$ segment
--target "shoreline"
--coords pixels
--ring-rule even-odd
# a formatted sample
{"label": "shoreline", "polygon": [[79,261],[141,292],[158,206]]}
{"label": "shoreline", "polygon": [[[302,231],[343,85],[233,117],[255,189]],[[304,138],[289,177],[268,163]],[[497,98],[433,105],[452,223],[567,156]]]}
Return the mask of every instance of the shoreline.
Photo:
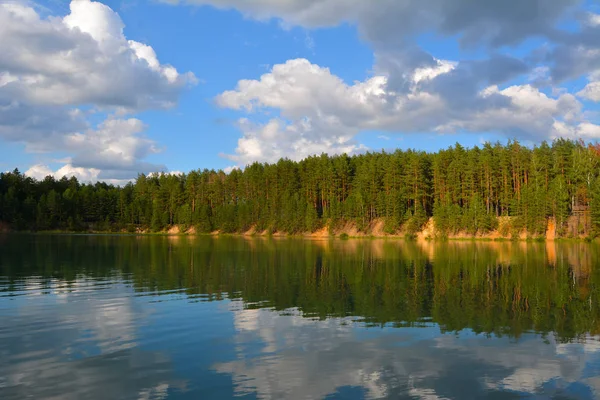
{"label": "shoreline", "polygon": [[498,227],[485,233],[470,234],[463,230],[449,235],[438,230],[433,217],[428,220],[418,232],[408,232],[402,227],[391,233],[384,231],[385,222],[382,218],[373,220],[361,231],[354,222],[349,221],[332,228],[328,224],[312,232],[305,232],[291,233],[266,230],[257,230],[254,226],[243,232],[222,232],[218,230],[210,232],[198,232],[194,226],[173,225],[161,231],[155,232],[139,227],[134,230],[107,231],[101,230],[97,231],[92,229],[79,231],[63,230],[29,231],[12,231],[8,226],[4,225],[0,233],[48,234],[67,235],[113,235],[136,236],[173,236],[248,237],[296,238],[315,239],[336,239],[340,240],[355,239],[381,239],[415,241],[434,241],[438,242],[457,241],[500,242],[540,242],[573,241],[590,242],[600,239],[581,233],[577,236],[562,236],[557,234],[554,219],[548,219],[547,228],[544,234],[533,235],[523,229],[518,229],[511,224],[511,217],[501,217]]}
{"label": "shoreline", "polygon": [[407,235],[401,234],[397,235],[389,234],[378,235],[374,234],[362,234],[358,235],[332,234],[325,235],[312,233],[304,233],[292,234],[277,232],[271,234],[261,233],[225,233],[215,232],[207,233],[171,232],[167,231],[159,232],[128,232],[90,231],[62,231],[52,230],[50,231],[6,231],[0,232],[0,235],[68,235],[91,236],[142,236],[189,237],[230,237],[253,238],[273,238],[280,239],[284,238],[297,239],[319,239],[340,240],[340,241],[361,239],[364,240],[393,240],[437,242],[535,242],[539,243],[552,242],[596,242],[600,238],[582,237],[556,237],[552,238],[542,237],[496,237],[495,235],[485,236],[468,236],[462,235],[439,237],[424,237],[420,235]]}

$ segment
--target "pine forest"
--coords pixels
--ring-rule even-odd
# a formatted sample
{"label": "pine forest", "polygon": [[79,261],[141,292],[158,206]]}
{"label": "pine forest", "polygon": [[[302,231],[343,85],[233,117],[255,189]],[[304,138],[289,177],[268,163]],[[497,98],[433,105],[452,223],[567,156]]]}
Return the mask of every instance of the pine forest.
{"label": "pine forest", "polygon": [[0,224],[5,230],[26,231],[165,232],[175,227],[182,232],[211,233],[239,233],[250,232],[300,234],[323,231],[333,234],[344,232],[350,227],[357,232],[372,234],[376,225],[382,234],[414,236],[428,227],[434,226],[432,237],[482,236],[495,232],[502,237],[545,237],[551,229],[555,237],[593,237],[600,234],[600,145],[562,139],[530,147],[515,141],[465,148],[459,144],[435,153],[411,150],[390,152],[370,152],[358,155],[313,156],[298,162],[283,159],[274,164],[253,163],[242,170],[235,169],[228,174],[220,170],[198,170],[183,174],[140,174],[135,181],[122,187],[102,183],[84,184],[73,178],[54,179],[50,176],[39,182],[17,171],[0,174]]}

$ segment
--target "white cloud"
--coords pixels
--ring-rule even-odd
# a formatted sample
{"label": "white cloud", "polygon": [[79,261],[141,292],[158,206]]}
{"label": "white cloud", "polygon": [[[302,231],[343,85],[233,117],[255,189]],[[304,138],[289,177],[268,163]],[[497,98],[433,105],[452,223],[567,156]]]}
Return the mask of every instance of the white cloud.
{"label": "white cloud", "polygon": [[[239,139],[235,155],[222,155],[242,166],[256,161],[269,162],[273,163],[282,158],[287,158],[298,161],[311,155],[324,153],[331,154],[350,154],[366,148],[353,141],[353,135],[344,134],[341,129],[334,124],[328,125],[322,130],[318,127],[314,126],[309,118],[305,118],[294,123],[287,123],[280,119],[273,119],[263,125],[252,123],[246,119],[240,119],[239,124],[244,136]],[[321,123],[327,124],[327,121],[317,121]]]}
{"label": "white cloud", "polygon": [[169,175],[176,176],[181,175],[184,173],[181,171],[153,171],[146,174],[146,175],[150,177],[159,177],[162,175],[168,176]]}
{"label": "white cloud", "polygon": [[416,86],[421,82],[430,81],[440,75],[448,73],[455,69],[455,68],[458,63],[444,60],[435,60],[434,66],[420,67],[415,70],[412,75],[412,81]]}
{"label": "white cloud", "polygon": [[160,171],[165,171],[166,167],[162,165],[157,165],[142,161],[148,156],[160,151],[155,142],[143,136],[145,125],[139,120],[134,118],[126,119],[108,118],[95,129],[89,129],[80,133],[61,135],[48,141],[41,141],[29,144],[29,151],[46,152],[66,152],[72,155],[63,160],[67,164],[56,171],[52,171],[49,167],[41,164],[32,166],[25,174],[42,180],[46,175],[51,175],[57,178],[75,176],[80,180],[88,182],[101,180],[118,184],[123,184],[136,177],[139,172]]}
{"label": "white cloud", "polygon": [[64,177],[69,178],[73,177],[77,178],[79,182],[86,183],[94,183],[100,181],[115,185],[122,186],[132,181],[134,179],[120,179],[102,178],[103,171],[95,168],[89,168],[75,167],[69,163],[64,165],[55,171],[52,170],[48,165],[38,164],[31,166],[24,174],[37,180],[42,180],[49,176],[59,180]]}
{"label": "white cloud", "polygon": [[20,101],[4,91],[0,89],[0,140],[25,143],[31,149],[38,147],[43,143],[55,143],[65,135],[88,129],[88,124],[84,114],[77,109],[58,106],[38,105]]}
{"label": "white cloud", "polygon": [[280,19],[285,25],[300,26],[310,28],[335,26],[345,22],[355,23],[365,39],[379,47],[401,42],[417,34],[430,31],[450,36],[458,36],[463,45],[483,44],[497,46],[517,44],[530,36],[552,34],[557,22],[566,12],[579,4],[579,0],[555,0],[541,7],[535,1],[509,0],[491,0],[474,2],[470,0],[379,0],[376,7],[371,3],[361,0],[261,0],[254,1],[240,0],[162,0],[167,3],[176,4],[182,3],[200,5],[210,5],[220,8],[238,10],[248,17],[259,20]]}
{"label": "white cloud", "polygon": [[[234,91],[226,91],[216,98],[220,106],[246,112],[250,114],[279,115],[265,124],[253,123],[245,118],[239,123],[244,136],[239,140],[235,155],[228,157],[242,165],[255,161],[275,161],[282,157],[296,159],[323,152],[334,154],[355,152],[363,148],[353,139],[360,131],[371,130],[394,132],[428,132],[449,133],[464,131],[477,133],[491,132],[537,140],[546,139],[568,133],[568,137],[597,137],[597,126],[585,120],[581,104],[572,94],[564,93],[550,96],[530,85],[513,85],[501,90],[497,85],[483,86],[488,83],[507,79],[506,71],[497,72],[495,68],[507,66],[520,71],[519,64],[508,58],[498,58],[492,62],[459,63],[434,59],[427,67],[419,65],[411,70],[404,65],[402,77],[395,73],[393,86],[388,75],[376,75],[364,81],[349,85],[326,68],[315,65],[304,59],[291,60],[273,67],[272,71],[255,80],[241,80]],[[392,70],[400,65],[387,63]]]}
{"label": "white cloud", "polygon": [[[550,85],[583,75],[590,75],[590,84],[577,95],[597,102],[597,80],[591,77],[600,59],[598,44],[598,15],[591,13],[579,20],[574,20],[576,15],[582,15],[580,0],[556,0],[540,8],[537,3],[518,0],[495,0],[476,2],[469,0],[381,0],[375,8],[368,2],[353,0],[263,0],[250,2],[242,0],[167,0],[174,4],[183,3],[238,10],[246,17],[261,20],[278,19],[284,26],[331,27],[347,22],[355,25],[361,36],[374,50],[374,76],[362,82],[347,84],[328,69],[303,60],[291,60],[273,67],[271,72],[255,80],[241,80],[235,91],[226,91],[216,98],[220,106],[253,113],[263,113],[271,122],[258,124],[261,129],[244,130],[233,159],[241,163],[251,160],[272,160],[279,155],[293,158],[299,153],[294,143],[307,135],[317,151],[336,152],[328,144],[341,137],[345,144],[361,148],[352,140],[358,132],[376,130],[394,132],[431,132],[448,133],[463,131],[479,134],[490,132],[532,140],[553,138],[562,133],[575,138],[597,137],[597,126],[586,120],[581,103],[570,93],[545,94],[560,89],[544,90]],[[476,47],[487,51],[487,60],[438,60],[417,45],[414,38],[425,33],[458,40],[461,48]],[[520,59],[498,53],[497,49],[520,45],[528,39],[541,37],[549,42],[545,48]],[[579,31],[563,31],[559,24],[567,18],[579,24]],[[515,79],[524,77],[532,84],[515,84]],[[311,126],[310,132],[299,128],[307,123]],[[281,147],[272,137],[285,144]]]}
{"label": "white cloud", "polygon": [[141,161],[147,156],[160,150],[155,143],[141,136],[144,125],[137,119],[117,119],[111,116],[95,130],[91,128],[84,109],[95,109],[104,113],[121,115],[148,109],[165,108],[174,106],[182,89],[197,82],[193,73],[179,73],[173,66],[161,63],[152,47],[126,38],[123,32],[124,24],[118,14],[104,4],[87,0],[72,0],[69,14],[63,17],[41,17],[34,7],[24,2],[0,2],[0,69],[0,139],[24,143],[28,152],[68,152],[72,161],[57,171],[40,170],[40,166],[31,167],[31,174],[48,173],[79,177],[84,180],[111,179],[119,181],[135,177],[137,173],[160,167]]}
{"label": "white cloud", "polygon": [[58,179],[65,177],[75,177],[79,180],[86,182],[92,181],[96,181],[100,171],[95,169],[91,170],[87,170],[82,168],[75,168],[70,164],[65,165],[56,171],[52,171],[49,166],[41,164],[36,164],[29,168],[25,173],[25,175],[42,181],[46,176],[52,176]]}
{"label": "white cloud", "polygon": [[145,126],[139,119],[131,118],[126,120],[109,118],[101,124],[97,129],[65,136],[64,145],[70,152],[74,153],[73,163],[87,168],[96,167],[103,169],[142,171],[153,170],[146,165],[142,166],[139,161],[150,155],[160,151],[155,142],[142,136]]}
{"label": "white cloud", "polygon": [[590,140],[593,139],[600,139],[600,126],[598,125],[587,122],[583,122],[576,125],[570,125],[563,123],[565,122],[556,121],[553,126],[551,138],[553,139],[557,138],[578,139]]}
{"label": "white cloud", "polygon": [[[582,117],[581,105],[573,95],[566,93],[561,94],[557,97],[550,97],[539,90],[530,85],[515,85],[501,90],[496,86],[491,86],[482,91],[483,98],[498,96],[509,101],[507,105],[500,107],[491,107],[478,112],[466,113],[456,120],[437,128],[438,131],[451,131],[464,130],[474,132],[497,132],[519,137],[538,141],[563,136],[564,130],[570,132],[569,136],[573,138],[580,138],[584,132],[579,129],[583,124]],[[593,131],[589,129],[584,133],[588,134]],[[586,122],[591,126],[597,126]]]}
{"label": "white cloud", "polygon": [[586,99],[597,102],[600,102],[600,81],[596,81],[598,82],[591,82],[584,87],[581,91],[577,93],[577,95]]}
{"label": "white cloud", "polygon": [[[595,42],[587,43],[574,43],[568,42],[561,45],[556,48],[551,55],[554,64],[551,70],[555,81],[566,81],[587,75],[588,82],[584,88],[577,93],[577,96],[590,101],[600,102],[600,24],[593,29]],[[585,38],[576,38],[575,40],[585,41]]]}
{"label": "white cloud", "polygon": [[592,13],[591,12],[587,14],[587,16],[586,23],[591,26],[593,27],[600,26],[600,14]]}
{"label": "white cloud", "polygon": [[550,68],[547,66],[540,66],[535,68],[529,73],[528,80],[533,83],[547,83],[549,80]]}
{"label": "white cloud", "polygon": [[[361,38],[372,47],[375,59],[373,76],[361,82],[347,83],[327,69],[300,58],[279,64],[258,79],[241,80],[235,90],[227,91],[216,97],[220,106],[263,116],[242,118],[239,122],[242,134],[234,154],[226,156],[241,166],[256,160],[275,161],[280,157],[301,158],[314,153],[356,152],[365,148],[354,140],[360,131],[453,133],[459,131],[482,133],[491,132],[537,140],[559,136],[597,138],[598,126],[586,120],[580,102],[570,93],[547,94],[543,87],[587,74],[590,83],[576,95],[583,99],[600,101],[597,72],[600,53],[598,46],[599,15],[569,12],[580,11],[580,0],[556,0],[541,8],[535,3],[518,0],[495,0],[476,2],[469,0],[381,0],[377,7],[362,0],[163,0],[172,4],[182,3],[212,6],[223,9],[236,9],[249,18],[260,20],[278,19],[283,26],[330,27],[347,22],[356,26]],[[141,161],[160,149],[140,135],[141,128],[121,139],[89,126],[84,111],[90,107],[118,115],[175,105],[181,89],[197,81],[192,73],[179,73],[176,68],[160,61],[153,47],[125,37],[123,20],[106,5],[88,0],[73,0],[68,16],[43,18],[27,3],[5,2],[0,5],[0,91],[0,139],[25,142],[29,151],[50,151],[58,143],[72,153],[73,168],[100,169],[99,178],[119,179],[136,168],[146,171],[154,167]],[[487,60],[439,60],[416,45],[414,38],[424,32],[457,40],[462,47],[478,47],[487,51]],[[497,53],[505,46],[518,45],[531,37],[543,37],[551,42],[545,51],[522,60]],[[581,15],[579,32],[561,31],[558,23],[570,15]],[[527,76],[532,85],[514,85],[514,78]]]}
{"label": "white cloud", "polygon": [[581,44],[566,43],[557,47],[550,56],[553,63],[551,70],[553,79],[557,82],[560,82],[578,78],[582,75],[597,73],[600,60],[600,47]]}
{"label": "white cloud", "polygon": [[[417,82],[411,81],[412,90],[402,97],[386,91],[388,77],[379,75],[349,86],[327,68],[312,64],[307,59],[296,59],[274,66],[271,72],[264,75],[258,80],[241,80],[235,91],[227,91],[217,97],[217,102],[220,106],[250,112],[267,112],[275,108],[283,119],[293,121],[292,128],[287,132],[291,135],[301,133],[311,138],[311,142],[323,139],[329,139],[335,143],[346,143],[361,129],[383,129],[405,125],[406,127],[423,124],[425,120],[443,109],[443,102],[437,95],[418,90]],[[275,136],[275,126],[282,125],[271,120],[262,136],[267,139]],[[419,83],[429,80],[423,78]]]}
{"label": "white cloud", "polygon": [[256,1],[236,0],[163,0],[163,2],[172,4],[185,3],[200,5],[210,5],[224,9],[238,9],[246,15],[259,20],[267,20],[273,18],[281,18],[287,25],[299,25],[308,27],[329,26],[337,25],[340,21],[356,19],[358,11],[363,8],[361,0],[308,0],[304,1],[296,0],[260,0]]}
{"label": "white cloud", "polygon": [[[226,91],[217,97],[217,102],[220,106],[235,109],[244,109],[248,111],[267,107],[280,109],[285,117],[296,118],[317,114],[333,115],[336,111],[350,106],[358,113],[357,117],[366,116],[369,112],[370,102],[373,100],[386,101],[382,98],[377,99],[378,95],[384,94],[382,87],[385,83],[385,78],[377,77],[354,86],[348,86],[338,77],[332,74],[328,69],[312,64],[306,59],[288,60],[285,64],[275,65],[270,72],[262,76],[260,80],[241,80],[235,91]],[[345,104],[338,104],[339,98],[346,98]]]}
{"label": "white cloud", "polygon": [[274,162],[283,157],[297,160],[313,154],[324,152],[331,154],[351,153],[364,148],[352,140],[362,125],[368,125],[370,120],[377,117],[376,108],[388,101],[382,97],[385,78],[379,77],[349,86],[327,69],[315,65],[304,59],[296,59],[273,67],[272,71],[262,76],[259,81],[249,80],[240,81],[236,90],[222,93],[217,99],[219,106],[252,112],[275,108],[279,110],[280,118],[273,118],[265,124],[255,124],[244,118],[238,122],[244,136],[239,139],[236,155],[227,156],[242,165],[258,160]]}
{"label": "white cloud", "polygon": [[78,0],[70,2],[70,11],[72,12],[63,19],[63,23],[71,29],[78,29],[82,32],[89,34],[92,38],[102,46],[113,47],[116,40],[117,45],[123,31],[124,25],[118,15],[107,6],[101,3],[88,0]]}
{"label": "white cloud", "polygon": [[180,74],[172,66],[160,64],[153,49],[149,46],[125,38],[123,31],[124,25],[119,16],[106,5],[88,0],[74,0],[70,6],[70,14],[63,18],[55,17],[44,19],[39,16],[34,9],[23,4],[11,3],[0,4],[0,53],[4,54],[0,62],[0,71],[3,77],[3,89],[10,92],[17,100],[34,104],[70,106],[88,104],[104,107],[122,107],[132,110],[169,107],[175,104],[180,91],[184,86],[196,82],[192,73]]}

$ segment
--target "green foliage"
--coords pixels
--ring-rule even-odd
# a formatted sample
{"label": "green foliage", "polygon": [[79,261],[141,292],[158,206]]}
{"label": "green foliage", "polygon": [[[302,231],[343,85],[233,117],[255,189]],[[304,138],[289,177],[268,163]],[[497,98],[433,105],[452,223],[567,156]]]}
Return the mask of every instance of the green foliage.
{"label": "green foliage", "polygon": [[304,230],[309,232],[313,232],[317,230],[319,223],[319,219],[317,214],[317,210],[310,204],[306,203],[305,217],[305,221]]}
{"label": "green foliage", "polygon": [[502,224],[500,224],[498,230],[500,235],[503,237],[509,236],[511,232],[511,228],[510,224],[506,223]]}
{"label": "green foliage", "polygon": [[600,147],[562,139],[528,148],[513,140],[504,146],[498,143],[467,149],[458,144],[433,154],[413,150],[362,154],[354,156],[312,156],[298,162],[283,159],[275,164],[255,163],[227,174],[222,171],[200,170],[181,175],[161,174],[139,175],[135,182],[120,188],[103,183],[81,184],[74,178],[57,180],[50,176],[39,182],[17,171],[0,174],[0,220],[17,230],[115,230],[128,231],[132,228],[159,232],[176,225],[195,228],[199,232],[244,232],[252,228],[257,231],[297,233],[315,231],[326,225],[333,231],[351,223],[360,231],[367,232],[375,221],[383,221],[385,233],[391,234],[401,231],[410,234],[418,233],[432,216],[440,238],[461,233],[472,235],[484,234],[498,228],[498,217],[511,216],[511,227],[501,226],[506,236],[512,229],[514,236],[525,230],[534,238],[545,234],[548,218],[556,218],[558,236],[568,234],[569,220],[574,206],[590,210],[591,219],[580,219],[579,226],[571,222],[571,233],[600,235]]}
{"label": "green foliage", "polygon": [[594,182],[592,187],[591,198],[591,210],[592,230],[591,234],[594,238],[600,236],[600,178],[597,177]]}
{"label": "green foliage", "polygon": [[410,215],[407,219],[406,228],[406,232],[409,234],[415,234],[421,230],[426,223],[428,219],[424,209],[419,202],[415,207],[415,213]]}
{"label": "green foliage", "polygon": [[384,231],[387,234],[395,234],[400,227],[401,224],[397,216],[394,215],[389,217],[385,218]]}

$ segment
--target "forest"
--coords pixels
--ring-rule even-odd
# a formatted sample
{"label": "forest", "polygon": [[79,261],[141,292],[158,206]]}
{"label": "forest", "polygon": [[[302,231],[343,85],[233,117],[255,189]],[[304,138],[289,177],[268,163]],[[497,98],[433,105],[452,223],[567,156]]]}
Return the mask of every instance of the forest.
{"label": "forest", "polygon": [[[197,170],[179,175],[162,173],[140,174],[133,182],[121,187],[99,182],[93,184],[79,182],[74,178],[56,179],[50,176],[40,181],[28,177],[16,170],[0,174],[0,225],[15,231],[45,231],[54,230],[110,232],[164,232],[175,225],[183,231],[237,233],[252,230],[256,232],[298,234],[327,229],[332,233],[349,224],[362,232],[368,232],[374,221],[380,221],[386,234],[415,235],[433,218],[437,236],[447,237],[460,233],[473,236],[499,230],[504,237],[526,232],[529,237],[541,237],[546,234],[548,223],[552,219],[557,236],[600,235],[600,145],[563,139],[530,147],[512,139],[505,145],[493,142],[467,149],[459,144],[434,153],[412,150],[369,152],[357,155],[313,156],[298,162],[283,158],[275,164],[257,163],[226,173],[221,170]],[[570,227],[570,218],[576,213],[586,214],[580,226]]]}

